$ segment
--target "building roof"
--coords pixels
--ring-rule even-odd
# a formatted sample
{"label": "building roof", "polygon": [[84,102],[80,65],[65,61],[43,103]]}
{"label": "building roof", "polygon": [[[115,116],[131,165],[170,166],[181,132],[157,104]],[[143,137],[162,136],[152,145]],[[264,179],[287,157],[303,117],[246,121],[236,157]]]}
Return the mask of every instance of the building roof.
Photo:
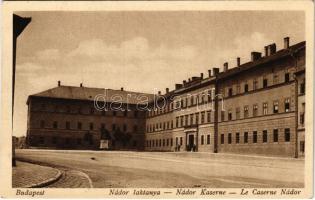
{"label": "building roof", "polygon": [[248,62],[243,64],[238,67],[235,67],[230,69],[225,72],[221,72],[218,74],[218,78],[221,79],[223,79],[239,73],[259,66],[263,64],[275,61],[285,57],[290,56],[291,53],[295,54],[299,51],[306,48],[305,47],[306,44],[304,40],[303,42],[301,42],[291,46],[287,49],[282,49],[271,55],[262,57],[254,61]]}
{"label": "building roof", "polygon": [[100,96],[103,96],[98,100],[102,101],[106,100],[106,102],[112,102],[116,101],[118,103],[125,103],[132,104],[147,103],[146,98],[149,102],[153,100],[154,96],[153,94],[140,93],[122,90],[118,90],[99,88],[82,87],[66,86],[61,86],[60,86],[35,94],[28,96],[31,97],[40,97],[51,98],[62,99],[83,100],[94,101],[95,97]]}

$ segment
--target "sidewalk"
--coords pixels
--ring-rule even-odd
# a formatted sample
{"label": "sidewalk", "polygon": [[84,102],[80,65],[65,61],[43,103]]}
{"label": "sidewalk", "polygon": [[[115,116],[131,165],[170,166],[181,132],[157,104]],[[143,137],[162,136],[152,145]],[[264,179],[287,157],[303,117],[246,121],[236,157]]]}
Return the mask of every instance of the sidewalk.
{"label": "sidewalk", "polygon": [[15,188],[21,187],[22,188],[39,187],[43,187],[57,180],[61,177],[61,172],[57,169],[49,167],[33,164],[30,163],[17,161],[17,166],[13,167],[12,174],[12,187]]}

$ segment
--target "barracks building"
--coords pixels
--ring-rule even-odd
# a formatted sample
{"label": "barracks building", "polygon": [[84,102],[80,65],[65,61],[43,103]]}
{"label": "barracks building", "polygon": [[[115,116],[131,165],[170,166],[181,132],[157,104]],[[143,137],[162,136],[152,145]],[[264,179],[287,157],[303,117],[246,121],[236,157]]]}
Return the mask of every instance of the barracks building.
{"label": "barracks building", "polygon": [[[265,46],[264,54],[257,52],[251,52],[251,61],[241,64],[240,58],[236,59],[236,65],[229,69],[229,63],[224,63],[222,72],[217,68],[209,69],[206,77],[202,72],[199,76],[189,78],[176,86],[171,92],[167,87],[165,93],[151,94],[138,93],[121,90],[90,88],[82,86],[78,87],[62,86],[59,81],[58,87],[34,95],[30,95],[27,102],[28,107],[27,140],[29,146],[39,148],[84,149],[129,149],[151,151],[187,151],[210,152],[218,153],[222,152],[297,157],[304,155],[305,143],[304,118],[305,114],[305,41],[291,46],[286,36],[282,49],[277,50],[275,43]],[[107,97],[96,99],[97,95],[105,93]],[[114,96],[120,96],[119,101],[112,101]],[[103,102],[103,106],[95,105],[98,101]],[[116,102],[120,104],[119,109],[115,109]]]}

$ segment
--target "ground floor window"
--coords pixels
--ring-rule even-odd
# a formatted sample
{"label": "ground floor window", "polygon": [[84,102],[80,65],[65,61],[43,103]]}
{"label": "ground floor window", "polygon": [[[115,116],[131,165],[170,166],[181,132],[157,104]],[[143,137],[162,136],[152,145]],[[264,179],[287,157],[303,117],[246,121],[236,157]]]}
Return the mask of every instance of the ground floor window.
{"label": "ground floor window", "polygon": [[244,132],[244,143],[248,143],[248,132]]}
{"label": "ground floor window", "polygon": [[231,144],[232,142],[232,134],[230,132],[228,135],[228,144]]}
{"label": "ground floor window", "polygon": [[202,135],[201,138],[201,145],[204,145],[204,135]]}
{"label": "ground floor window", "polygon": [[257,131],[254,131],[253,134],[253,143],[257,143]]}
{"label": "ground floor window", "polygon": [[224,144],[224,134],[221,134],[221,144]]}
{"label": "ground floor window", "polygon": [[210,144],[210,135],[207,135],[207,144]]}
{"label": "ground floor window", "polygon": [[263,133],[263,143],[267,143],[267,136],[268,138],[267,130],[264,130]]}
{"label": "ground floor window", "polygon": [[300,141],[300,152],[304,153],[305,151],[305,142],[304,141]]}
{"label": "ground floor window", "polygon": [[239,143],[240,141],[240,134],[238,133],[236,133],[236,143]]}
{"label": "ground floor window", "polygon": [[274,129],[273,134],[273,140],[274,142],[278,142],[278,129]]}
{"label": "ground floor window", "polygon": [[286,128],[285,131],[284,135],[285,133],[285,142],[289,142],[290,140],[290,129],[288,128]]}

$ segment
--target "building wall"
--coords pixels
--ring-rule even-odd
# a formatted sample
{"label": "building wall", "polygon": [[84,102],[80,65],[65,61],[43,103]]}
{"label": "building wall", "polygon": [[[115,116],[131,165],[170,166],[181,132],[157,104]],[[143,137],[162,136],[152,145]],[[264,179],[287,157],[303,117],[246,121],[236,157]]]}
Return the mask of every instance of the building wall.
{"label": "building wall", "polygon": [[[130,140],[125,146],[121,145],[119,141],[115,142],[117,148],[122,148],[143,149],[145,125],[145,113],[138,111],[132,110],[133,108],[125,114],[125,111],[107,111],[103,112],[95,109],[93,103],[89,102],[65,100],[58,100],[43,98],[32,98],[29,103],[28,136],[31,146],[50,147],[60,148],[81,149],[87,148],[90,149],[95,149],[99,148],[99,141],[101,137],[101,128],[104,128],[114,135],[118,129],[124,133],[128,133],[132,136]],[[83,137],[88,133],[92,134],[93,142],[88,141]],[[53,143],[53,138],[57,138],[58,143]],[[57,123],[57,127],[54,127],[54,123]],[[66,140],[66,139],[70,140],[70,144]],[[114,117],[114,112],[116,113]]]}

